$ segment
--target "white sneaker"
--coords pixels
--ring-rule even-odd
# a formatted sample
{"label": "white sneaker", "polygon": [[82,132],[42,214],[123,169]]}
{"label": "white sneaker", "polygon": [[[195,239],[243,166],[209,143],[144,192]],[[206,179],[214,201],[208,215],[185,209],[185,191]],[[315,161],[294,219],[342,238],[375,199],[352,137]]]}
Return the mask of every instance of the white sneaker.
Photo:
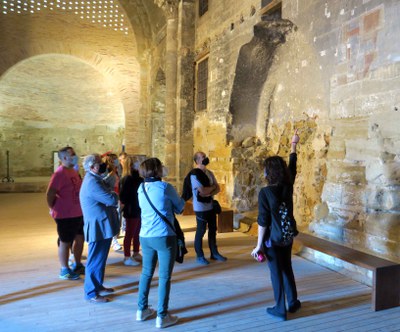
{"label": "white sneaker", "polygon": [[125,257],[124,260],[124,265],[129,266],[138,266],[141,264],[130,257]]}
{"label": "white sneaker", "polygon": [[69,267],[73,266],[75,263],[75,258],[73,253],[71,253],[69,257],[68,262]]}
{"label": "white sneaker", "polygon": [[178,317],[176,316],[170,315],[169,313],[163,318],[157,316],[156,321],[156,328],[163,328],[176,324],[178,321]]}
{"label": "white sneaker", "polygon": [[155,310],[154,310],[149,307],[143,310],[137,310],[136,315],[136,321],[143,321],[149,318],[155,314]]}
{"label": "white sneaker", "polygon": [[134,253],[132,256],[133,259],[138,262],[142,262],[142,255],[141,257],[140,253],[136,252],[138,253]]}
{"label": "white sneaker", "polygon": [[117,239],[115,238],[117,237],[113,237],[112,241],[112,245],[111,245],[113,250],[116,251],[118,251],[122,249],[122,246],[119,244]]}

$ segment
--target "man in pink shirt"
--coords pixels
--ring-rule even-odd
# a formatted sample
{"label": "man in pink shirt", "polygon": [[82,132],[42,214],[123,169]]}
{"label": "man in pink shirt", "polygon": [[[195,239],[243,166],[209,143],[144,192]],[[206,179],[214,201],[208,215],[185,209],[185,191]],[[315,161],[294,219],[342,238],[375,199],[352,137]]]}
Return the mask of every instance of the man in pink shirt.
{"label": "man in pink shirt", "polygon": [[[79,193],[82,182],[78,172],[74,168],[78,163],[78,159],[72,147],[66,147],[59,150],[58,154],[61,164],[51,178],[47,191],[47,203],[50,209],[51,216],[55,219],[60,242],[58,250],[58,255],[61,267],[59,278],[66,280],[74,280],[79,279],[79,274],[84,274],[84,267],[81,262],[84,241],[83,232],[83,218],[79,198]],[[75,263],[70,269],[68,265],[69,250],[71,242],[73,251],[75,258]]]}

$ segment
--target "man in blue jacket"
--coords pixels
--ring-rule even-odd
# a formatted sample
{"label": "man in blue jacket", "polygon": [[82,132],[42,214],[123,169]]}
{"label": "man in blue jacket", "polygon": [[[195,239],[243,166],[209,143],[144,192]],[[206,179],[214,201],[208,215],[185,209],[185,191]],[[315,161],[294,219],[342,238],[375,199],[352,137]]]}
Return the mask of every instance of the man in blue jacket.
{"label": "man in blue jacket", "polygon": [[101,176],[106,170],[106,164],[102,162],[100,155],[96,154],[92,154],[85,157],[83,164],[86,174],[83,181],[80,192],[80,199],[84,222],[84,231],[85,241],[88,242],[88,253],[84,286],[85,297],[89,302],[96,303],[104,303],[109,301],[109,298],[102,296],[99,292],[105,292],[109,293],[113,292],[113,288],[107,288],[103,286],[104,277],[106,262],[113,236],[117,234],[119,230],[119,221],[117,209],[118,203],[118,196],[105,185]]}

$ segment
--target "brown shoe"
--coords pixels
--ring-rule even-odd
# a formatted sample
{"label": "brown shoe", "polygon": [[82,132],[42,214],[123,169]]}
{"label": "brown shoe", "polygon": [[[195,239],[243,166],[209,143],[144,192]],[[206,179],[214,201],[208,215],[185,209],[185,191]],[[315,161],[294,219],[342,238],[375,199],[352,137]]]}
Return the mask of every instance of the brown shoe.
{"label": "brown shoe", "polygon": [[88,302],[97,304],[98,303],[106,303],[110,301],[110,299],[106,297],[99,295],[96,296],[92,298],[88,299]]}
{"label": "brown shoe", "polygon": [[103,287],[99,290],[99,292],[110,293],[114,293],[114,289],[113,288],[109,288]]}

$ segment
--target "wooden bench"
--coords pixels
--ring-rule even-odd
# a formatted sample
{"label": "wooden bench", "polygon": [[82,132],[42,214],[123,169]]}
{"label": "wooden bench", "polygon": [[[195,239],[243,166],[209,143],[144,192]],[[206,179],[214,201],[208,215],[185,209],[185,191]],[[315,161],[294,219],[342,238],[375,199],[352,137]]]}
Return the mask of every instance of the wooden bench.
{"label": "wooden bench", "polygon": [[342,260],[367,269],[373,271],[372,298],[372,309],[375,311],[396,307],[400,305],[400,264],[380,258],[364,252],[308,234],[300,233],[294,240],[304,246],[340,259]]}
{"label": "wooden bench", "polygon": [[[233,231],[233,210],[232,210],[222,207],[222,211],[221,213],[217,215],[217,229],[218,233],[234,232]],[[184,210],[183,215],[193,215],[195,214],[193,210],[193,205],[191,201],[187,201]]]}
{"label": "wooden bench", "polygon": [[233,210],[228,209],[222,207],[222,211],[221,213],[217,215],[217,229],[218,233],[234,232],[233,231]]}

